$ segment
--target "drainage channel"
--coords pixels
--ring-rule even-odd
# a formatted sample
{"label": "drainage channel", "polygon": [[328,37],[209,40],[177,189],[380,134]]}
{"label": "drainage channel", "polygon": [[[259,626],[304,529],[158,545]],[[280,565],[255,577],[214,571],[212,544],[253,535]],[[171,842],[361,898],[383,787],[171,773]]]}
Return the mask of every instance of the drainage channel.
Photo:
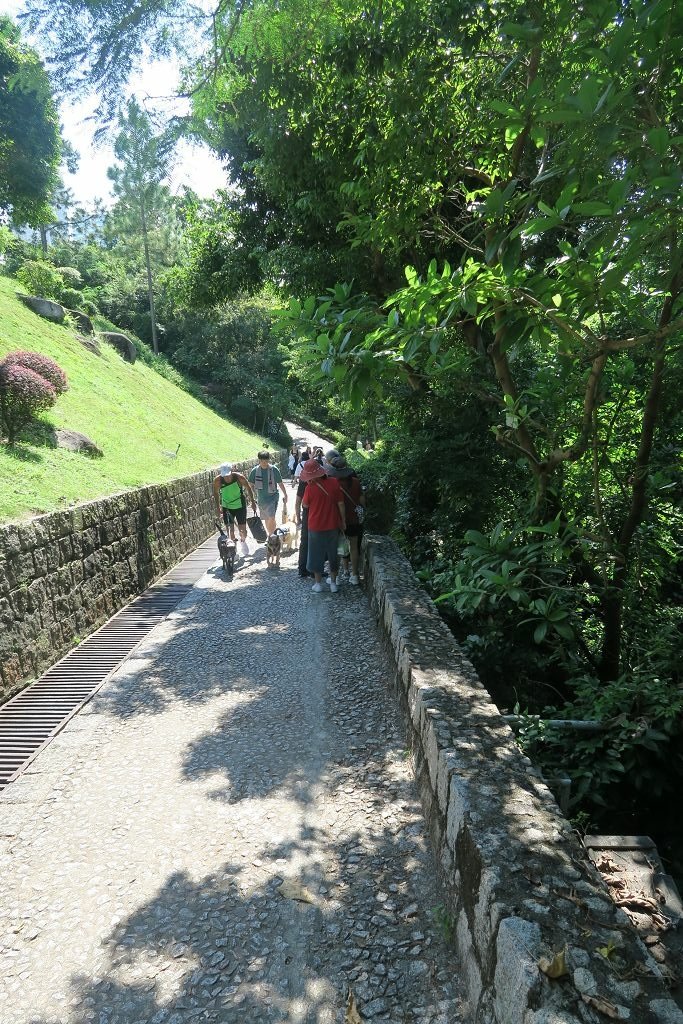
{"label": "drainage channel", "polygon": [[173,569],[114,616],[41,676],[0,708],[0,790],[16,779],[39,753],[94,694],[107,677],[154,627],[169,614],[215,561],[217,554],[215,539],[211,538],[188,555]]}

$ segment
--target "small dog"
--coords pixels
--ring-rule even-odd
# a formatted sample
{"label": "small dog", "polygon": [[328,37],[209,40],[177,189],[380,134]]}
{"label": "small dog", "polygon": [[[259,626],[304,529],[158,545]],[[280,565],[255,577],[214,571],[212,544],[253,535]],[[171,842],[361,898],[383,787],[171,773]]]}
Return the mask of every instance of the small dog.
{"label": "small dog", "polygon": [[234,571],[234,565],[236,554],[236,544],[224,531],[221,526],[217,523],[217,528],[219,529],[218,546],[219,555],[222,562],[223,568],[227,574],[231,576]]}
{"label": "small dog", "polygon": [[282,535],[282,553],[286,555],[290,554],[297,549],[298,535],[298,527],[295,521],[291,520],[286,520],[278,530]]}
{"label": "small dog", "polygon": [[281,528],[279,528],[269,536],[266,543],[267,559],[267,565],[279,568],[280,562],[280,558],[283,544]]}

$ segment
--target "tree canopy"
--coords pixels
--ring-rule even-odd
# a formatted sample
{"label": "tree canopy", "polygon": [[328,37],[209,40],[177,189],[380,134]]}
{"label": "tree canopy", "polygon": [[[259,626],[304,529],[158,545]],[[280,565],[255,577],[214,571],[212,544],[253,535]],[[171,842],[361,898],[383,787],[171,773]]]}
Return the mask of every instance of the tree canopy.
{"label": "tree canopy", "polygon": [[58,169],[61,157],[61,147],[59,121],[48,78],[37,53],[21,41],[19,30],[7,16],[0,16],[0,210],[10,215],[16,223],[36,225],[50,218],[49,200],[58,183]]}

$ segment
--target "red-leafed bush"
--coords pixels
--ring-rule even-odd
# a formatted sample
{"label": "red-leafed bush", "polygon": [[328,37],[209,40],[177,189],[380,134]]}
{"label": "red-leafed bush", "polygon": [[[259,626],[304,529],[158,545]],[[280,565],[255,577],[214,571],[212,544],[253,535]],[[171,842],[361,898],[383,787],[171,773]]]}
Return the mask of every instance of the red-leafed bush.
{"label": "red-leafed bush", "polygon": [[[12,445],[19,431],[36,413],[51,407],[56,402],[58,391],[52,382],[32,368],[12,360],[12,356],[20,355],[33,356],[38,354],[28,353],[14,353],[0,360],[0,428]],[[60,373],[56,378],[62,391],[66,386],[66,379],[59,367],[50,360],[46,360]],[[37,355],[38,359],[46,359]]]}
{"label": "red-leafed bush", "polygon": [[68,388],[68,381],[65,373],[53,359],[39,353],[19,350],[11,352],[0,361],[0,365],[18,365],[28,368],[49,382],[53,387],[57,395],[63,394]]}

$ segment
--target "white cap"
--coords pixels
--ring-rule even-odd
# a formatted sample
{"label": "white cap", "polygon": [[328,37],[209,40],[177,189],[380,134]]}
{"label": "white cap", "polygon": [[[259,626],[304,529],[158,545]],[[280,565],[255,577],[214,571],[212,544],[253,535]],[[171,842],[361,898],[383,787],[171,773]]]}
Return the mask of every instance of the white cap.
{"label": "white cap", "polygon": [[226,463],[220,466],[218,471],[220,476],[226,476],[232,474],[232,464]]}

